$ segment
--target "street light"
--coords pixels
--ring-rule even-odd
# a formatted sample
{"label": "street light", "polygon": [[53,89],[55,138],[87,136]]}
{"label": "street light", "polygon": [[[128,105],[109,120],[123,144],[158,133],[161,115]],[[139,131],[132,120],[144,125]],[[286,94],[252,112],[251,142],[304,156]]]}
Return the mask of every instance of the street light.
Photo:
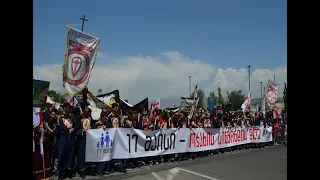
{"label": "street light", "polygon": [[247,65],[249,74],[249,92],[250,90],[250,71],[251,65]]}
{"label": "street light", "polygon": [[261,97],[261,101],[263,97],[261,96],[263,96],[262,91],[262,81],[258,82],[260,83]]}
{"label": "street light", "polygon": [[191,76],[189,76],[189,96],[191,99]]}

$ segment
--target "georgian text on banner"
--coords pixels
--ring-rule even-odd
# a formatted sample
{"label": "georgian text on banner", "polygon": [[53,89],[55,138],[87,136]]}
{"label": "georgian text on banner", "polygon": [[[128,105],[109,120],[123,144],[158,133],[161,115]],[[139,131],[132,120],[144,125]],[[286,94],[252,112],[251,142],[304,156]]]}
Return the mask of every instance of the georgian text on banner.
{"label": "georgian text on banner", "polygon": [[173,128],[169,129],[153,131],[146,131],[135,129],[126,128],[96,129],[89,130],[86,134],[87,138],[86,151],[86,162],[97,162],[108,161],[114,159],[124,159],[172,154],[190,152],[194,152],[210,150],[235,146],[250,143],[259,143],[272,141],[272,136],[270,131],[270,127],[266,129],[256,126],[249,127],[227,128],[198,128],[194,129],[184,128],[177,129]]}

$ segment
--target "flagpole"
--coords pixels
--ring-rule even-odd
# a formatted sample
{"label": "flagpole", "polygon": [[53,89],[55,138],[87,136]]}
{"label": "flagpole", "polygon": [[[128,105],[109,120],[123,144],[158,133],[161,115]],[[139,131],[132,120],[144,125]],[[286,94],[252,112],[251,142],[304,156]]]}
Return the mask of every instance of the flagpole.
{"label": "flagpole", "polygon": [[44,155],[42,155],[43,167],[44,180],[45,178],[46,180],[45,176],[46,178],[45,169],[45,164],[44,159]]}
{"label": "flagpole", "polygon": [[[43,149],[42,147],[42,154],[43,152],[42,157],[43,171],[43,175],[44,175],[43,179],[46,179],[45,176],[46,178],[45,169],[44,154],[43,139],[44,134],[44,130],[42,127],[42,134],[41,141]],[[43,125],[42,126],[43,128]]]}

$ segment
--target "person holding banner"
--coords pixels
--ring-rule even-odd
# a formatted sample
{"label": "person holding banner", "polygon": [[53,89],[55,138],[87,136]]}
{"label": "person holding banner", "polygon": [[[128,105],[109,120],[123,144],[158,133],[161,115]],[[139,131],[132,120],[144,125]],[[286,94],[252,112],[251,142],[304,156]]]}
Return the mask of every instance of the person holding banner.
{"label": "person holding banner", "polygon": [[[97,162],[96,165],[96,170],[99,177],[100,175],[100,177],[104,175],[105,174],[109,174],[110,172],[110,161],[107,161],[103,162]],[[95,123],[94,129],[102,129],[100,128],[106,129],[107,127],[106,120],[107,122],[106,112],[101,111],[103,112],[100,113],[100,117],[97,123]]]}
{"label": "person holding banner", "polygon": [[[69,162],[70,163],[69,158],[73,157],[73,148],[71,152],[69,146],[69,144],[70,132],[73,126],[72,122],[70,118],[71,110],[71,108],[72,107],[68,106],[65,108],[64,115],[60,117],[56,128],[57,138],[57,151],[58,165],[57,167],[59,176],[58,179],[59,180],[65,179],[67,165],[71,165],[67,163]],[[70,156],[71,153],[71,157]]]}
{"label": "person holding banner", "polygon": [[77,161],[78,172],[81,178],[84,179],[86,174],[87,164],[86,162],[85,164],[85,156],[86,136],[86,132],[89,128],[90,130],[90,120],[86,117],[88,117],[88,111],[84,111],[81,116],[81,109],[77,107],[77,108],[74,109],[75,129],[76,141],[76,146],[78,154]]}
{"label": "person holding banner", "polygon": [[[121,126],[121,118],[118,112],[119,110],[119,104],[115,103],[113,103],[112,106],[112,111],[108,116],[107,123],[106,121],[107,127],[108,128],[120,128]],[[119,172],[127,173],[127,171],[125,167],[126,163],[126,159],[121,159],[123,160],[113,160],[114,164],[114,165],[118,170],[119,168]]]}

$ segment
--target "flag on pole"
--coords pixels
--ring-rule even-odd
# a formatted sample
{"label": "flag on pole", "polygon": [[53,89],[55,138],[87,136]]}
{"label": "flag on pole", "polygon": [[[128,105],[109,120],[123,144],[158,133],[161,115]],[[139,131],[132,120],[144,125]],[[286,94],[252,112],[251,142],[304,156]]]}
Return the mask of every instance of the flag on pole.
{"label": "flag on pole", "polygon": [[273,108],[273,113],[274,119],[281,119],[282,117],[282,115],[281,117],[282,113],[281,109],[277,108],[275,108],[274,110]]}
{"label": "flag on pole", "polygon": [[71,27],[67,26],[68,30],[67,39],[66,44],[67,42],[67,50],[62,70],[63,70],[63,85],[66,91],[70,94],[75,94],[82,91],[87,86],[93,67],[95,63],[96,57],[98,50],[100,39],[75,29]]}
{"label": "flag on pole", "polygon": [[71,95],[69,94],[66,101],[71,105],[74,106],[78,104],[78,102],[76,98],[75,99],[74,95]]}
{"label": "flag on pole", "polygon": [[152,109],[158,108],[159,110],[160,108],[160,98],[152,105]]}
{"label": "flag on pole", "polygon": [[194,89],[193,98],[193,103],[191,107],[190,113],[189,114],[189,118],[192,118],[192,116],[194,112],[197,107],[199,99],[198,96],[198,69],[197,67],[196,76],[196,84]]}
{"label": "flag on pole", "polygon": [[244,113],[246,109],[247,111],[251,102],[251,90],[250,90],[246,98],[245,99],[244,103],[241,105],[242,110]]}

